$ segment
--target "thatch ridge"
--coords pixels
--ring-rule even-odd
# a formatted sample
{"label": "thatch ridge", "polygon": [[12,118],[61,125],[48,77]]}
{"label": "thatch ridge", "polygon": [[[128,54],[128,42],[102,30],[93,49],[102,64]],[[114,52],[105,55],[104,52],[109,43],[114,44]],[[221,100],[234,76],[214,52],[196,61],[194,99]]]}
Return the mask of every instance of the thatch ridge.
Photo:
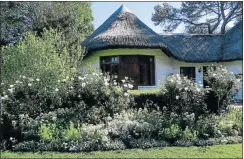
{"label": "thatch ridge", "polygon": [[82,43],[82,45],[86,47],[87,51],[90,52],[97,49],[102,49],[115,46],[118,47],[124,47],[147,48],[160,48],[167,49],[162,40],[161,37],[150,28],[146,25],[140,20],[132,13],[127,10],[124,6],[121,6],[118,10],[113,13],[101,26]]}

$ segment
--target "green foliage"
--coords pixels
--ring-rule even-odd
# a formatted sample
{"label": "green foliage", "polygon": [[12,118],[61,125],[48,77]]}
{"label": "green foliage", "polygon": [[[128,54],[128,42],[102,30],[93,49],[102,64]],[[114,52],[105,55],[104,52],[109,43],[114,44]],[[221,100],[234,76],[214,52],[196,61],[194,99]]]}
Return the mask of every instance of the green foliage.
{"label": "green foliage", "polygon": [[66,49],[60,52],[58,51],[61,47],[57,44],[60,44],[62,40],[62,35],[54,30],[49,31],[45,30],[41,37],[37,37],[36,34],[30,32],[26,34],[25,39],[21,40],[17,45],[13,46],[9,46],[5,47],[4,52],[4,63],[2,72],[3,76],[3,82],[10,84],[15,82],[20,75],[30,77],[34,79],[38,78],[42,81],[39,82],[42,83],[39,88],[40,89],[47,87],[54,86],[59,79],[63,79],[70,76],[73,72],[72,72],[75,68],[71,69],[73,63]]}
{"label": "green foliage", "polygon": [[40,131],[39,131],[41,139],[44,141],[45,141],[49,142],[54,140],[55,139],[56,125],[57,124],[47,124],[41,123],[40,126]]}
{"label": "green foliage", "polygon": [[50,29],[50,28],[57,29],[59,33],[63,33],[65,38],[66,43],[72,55],[77,52],[72,52],[77,49],[77,47],[84,37],[92,33],[93,29],[94,30],[92,22],[93,18],[92,16],[91,3],[89,2],[20,2],[0,2],[1,12],[1,21],[4,22],[2,26],[1,43],[3,45],[14,43],[23,38],[26,31],[36,31],[40,36],[45,28]]}
{"label": "green foliage", "polygon": [[[211,34],[218,32],[225,33],[227,26],[230,22],[239,20],[238,18],[242,19],[242,2],[215,2],[182,2],[180,8],[176,8],[171,5],[167,3],[163,3],[162,5],[156,5],[154,8],[155,14],[154,12],[152,16],[152,20],[155,25],[159,25],[163,26],[164,30],[170,32],[176,29],[180,24],[184,24],[186,32],[190,33]],[[208,18],[204,17],[208,16]]]}
{"label": "green foliage", "polygon": [[178,114],[189,113],[189,114],[193,113],[196,115],[196,119],[199,115],[206,113],[206,106],[204,101],[205,95],[204,91],[200,91],[202,90],[197,86],[198,85],[191,80],[190,81],[187,77],[183,77],[178,74],[176,75],[172,75],[165,78],[165,79],[162,83],[160,94],[161,94],[161,98],[163,98],[166,103],[165,105],[167,109],[171,112],[174,112]]}
{"label": "green foliage", "polygon": [[168,141],[172,142],[177,140],[180,139],[182,132],[182,131],[178,125],[174,124],[173,124],[168,128],[163,128],[159,133],[160,137],[165,140]]}
{"label": "green foliage", "polygon": [[217,97],[217,113],[228,110],[228,105],[229,107],[232,98],[236,92],[236,90],[239,90],[240,86],[240,79],[237,79],[233,74],[233,72],[227,70],[227,68],[221,65],[219,66],[213,67],[209,67],[206,74],[206,81],[209,83],[211,90]]}
{"label": "green foliage", "polygon": [[75,141],[80,139],[80,132],[79,128],[80,130],[80,125],[78,124],[77,128],[74,127],[74,123],[72,122],[70,122],[68,129],[65,129],[63,133],[63,138],[64,136],[65,141]]}

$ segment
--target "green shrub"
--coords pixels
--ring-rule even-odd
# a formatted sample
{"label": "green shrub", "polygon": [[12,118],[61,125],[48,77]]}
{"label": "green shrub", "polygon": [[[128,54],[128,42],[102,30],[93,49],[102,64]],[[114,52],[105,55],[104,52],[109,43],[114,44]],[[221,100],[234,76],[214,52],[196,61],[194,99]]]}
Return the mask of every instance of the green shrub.
{"label": "green shrub", "polygon": [[182,131],[178,125],[173,124],[168,128],[162,128],[162,129],[159,133],[160,136],[163,140],[173,142],[181,138],[182,132]]}
{"label": "green shrub", "polygon": [[41,123],[40,125],[40,129],[39,131],[41,140],[48,142],[54,141],[57,136],[56,135],[56,124],[47,124]]}
{"label": "green shrub", "polygon": [[223,65],[220,65],[215,67],[209,67],[209,68],[206,73],[205,78],[209,85],[211,89],[211,90],[217,98],[217,106],[215,110],[213,110],[217,113],[221,113],[223,111],[229,110],[228,109],[232,98],[236,92],[236,90],[239,90],[240,86],[240,79],[238,79],[232,74],[234,73],[230,71],[229,72],[227,68],[222,66]]}
{"label": "green shrub", "polygon": [[79,123],[77,128],[74,127],[74,123],[72,122],[71,121],[68,128],[64,130],[63,135],[64,140],[67,141],[75,141],[80,139],[81,138],[80,127]]}
{"label": "green shrub", "polygon": [[191,141],[195,141],[197,138],[198,133],[197,135],[198,132],[194,130],[193,133],[187,126],[184,131],[182,133],[182,139],[184,140]]}
{"label": "green shrub", "polygon": [[176,114],[190,113],[188,114],[194,113],[196,117],[196,118],[206,112],[206,106],[204,102],[205,97],[205,93],[199,88],[198,88],[197,84],[190,80],[186,77],[181,77],[181,76],[177,74],[178,75],[172,75],[165,78],[160,89],[161,98],[163,98],[166,103],[165,106],[166,106],[168,111],[178,113]]}

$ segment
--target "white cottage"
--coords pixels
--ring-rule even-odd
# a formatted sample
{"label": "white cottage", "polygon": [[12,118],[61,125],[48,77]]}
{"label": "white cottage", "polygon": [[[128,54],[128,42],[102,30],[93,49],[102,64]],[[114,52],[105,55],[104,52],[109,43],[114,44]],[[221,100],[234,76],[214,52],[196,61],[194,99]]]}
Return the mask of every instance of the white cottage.
{"label": "white cottage", "polygon": [[[119,9],[114,12],[97,30],[81,43],[85,48],[85,52],[83,64],[91,63],[92,67],[110,73],[112,78],[119,80],[127,76],[134,80],[134,83],[138,89],[157,89],[160,85],[160,81],[166,76],[172,74],[181,74],[193,79],[200,83],[205,87],[206,85],[203,74],[206,69],[206,67],[212,64],[221,64],[225,66],[236,75],[242,73],[242,38],[243,34],[242,27],[242,22],[239,23],[230,30],[225,35],[159,35],[141,21],[130,11],[126,7],[122,5]],[[242,91],[239,91],[237,98],[242,98]]]}

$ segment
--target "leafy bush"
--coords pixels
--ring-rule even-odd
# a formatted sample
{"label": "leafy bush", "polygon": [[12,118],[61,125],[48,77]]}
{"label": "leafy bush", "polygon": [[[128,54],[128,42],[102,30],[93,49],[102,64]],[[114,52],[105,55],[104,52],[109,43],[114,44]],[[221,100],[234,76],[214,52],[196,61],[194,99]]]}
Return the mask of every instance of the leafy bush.
{"label": "leafy bush", "polygon": [[[2,75],[4,83],[12,84],[17,80],[20,75],[23,75],[34,78],[32,79],[40,78],[40,82],[43,87],[40,86],[39,89],[43,89],[47,86],[55,86],[57,80],[63,79],[70,75],[74,72],[76,72],[76,66],[73,66],[73,62],[66,49],[63,45],[64,41],[63,40],[62,34],[54,30],[50,29],[51,30],[45,30],[41,36],[42,37],[38,37],[35,33],[30,32],[26,34],[24,39],[17,44],[13,46],[8,46],[3,49],[4,58],[4,62],[2,70],[3,75]],[[81,50],[77,50],[78,54],[80,54]]]}
{"label": "leafy bush", "polygon": [[74,123],[72,122],[70,122],[68,129],[65,129],[63,133],[63,137],[65,140],[66,141],[75,141],[80,139],[81,135],[80,136],[80,132],[79,128],[80,130],[80,126],[79,124],[77,128],[74,127]]}
{"label": "leafy bush", "polygon": [[230,71],[229,72],[227,68],[222,66],[223,65],[220,65],[215,67],[209,67],[209,68],[206,73],[205,78],[214,94],[217,98],[217,106],[215,110],[213,110],[217,113],[220,113],[227,110],[233,96],[236,92],[236,90],[239,90],[240,84],[240,79],[238,79],[232,74],[234,73]]}
{"label": "leafy bush", "polygon": [[181,76],[177,74],[178,75],[173,75],[166,77],[162,84],[160,93],[162,97],[167,102],[165,106],[166,106],[168,111],[178,113],[176,114],[191,113],[189,114],[194,113],[196,116],[196,118],[200,115],[205,113],[206,109],[206,104],[205,106],[204,100],[205,96],[204,91],[201,91],[201,90],[194,82],[190,80],[186,77],[181,77]]}
{"label": "leafy bush", "polygon": [[182,132],[182,131],[178,125],[173,124],[168,128],[163,128],[159,133],[160,137],[164,140],[166,141],[173,142],[181,138]]}
{"label": "leafy bush", "polygon": [[186,140],[179,140],[175,141],[173,145],[176,146],[184,147],[188,147],[193,146],[194,143],[190,141]]}

